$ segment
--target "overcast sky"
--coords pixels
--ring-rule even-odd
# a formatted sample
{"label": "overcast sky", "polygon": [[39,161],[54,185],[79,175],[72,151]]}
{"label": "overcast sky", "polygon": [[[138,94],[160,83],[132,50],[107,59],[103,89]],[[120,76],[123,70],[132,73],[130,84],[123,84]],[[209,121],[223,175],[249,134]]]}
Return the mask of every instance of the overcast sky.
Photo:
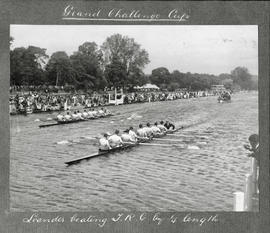
{"label": "overcast sky", "polygon": [[100,46],[108,36],[118,33],[134,38],[149,54],[150,63],[146,66],[144,70],[146,74],[150,74],[153,69],[160,67],[167,67],[169,71],[178,70],[182,72],[201,73],[217,74],[224,73],[228,73],[238,66],[244,66],[248,68],[251,74],[258,75],[258,35],[257,26],[194,26],[172,25],[168,26],[154,25],[60,25],[11,25],[10,33],[14,40],[12,48],[19,47],[27,47],[31,45],[47,49],[47,54],[50,55],[57,51],[64,51],[69,55],[78,50],[78,46],[87,41],[91,42],[94,41]]}

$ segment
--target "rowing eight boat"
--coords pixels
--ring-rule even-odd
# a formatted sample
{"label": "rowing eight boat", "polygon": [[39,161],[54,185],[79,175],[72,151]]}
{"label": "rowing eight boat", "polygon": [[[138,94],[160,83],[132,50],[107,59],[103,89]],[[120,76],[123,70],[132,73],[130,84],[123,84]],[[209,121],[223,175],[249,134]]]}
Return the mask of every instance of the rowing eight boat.
{"label": "rowing eight boat", "polygon": [[[64,163],[67,164],[68,166],[73,165],[79,163],[84,160],[88,160],[97,157],[110,154],[116,152],[125,150],[138,146],[143,143],[151,141],[151,140],[155,140],[155,136],[153,139],[145,140],[139,142],[135,144],[129,144],[119,147],[114,148],[106,151],[101,151],[97,153],[82,157],[66,162]],[[172,134],[184,128],[182,127],[178,128],[177,129],[168,131],[167,134]],[[156,136],[156,138],[160,138],[166,136],[166,134],[164,135],[160,135]]]}
{"label": "rowing eight boat", "polygon": [[77,123],[85,121],[94,120],[102,118],[106,118],[112,116],[113,116],[113,114],[109,114],[107,115],[94,118],[86,119],[77,120],[67,121],[60,122],[49,124],[47,124],[39,125],[39,128],[49,127],[59,125],[63,125],[68,124]]}

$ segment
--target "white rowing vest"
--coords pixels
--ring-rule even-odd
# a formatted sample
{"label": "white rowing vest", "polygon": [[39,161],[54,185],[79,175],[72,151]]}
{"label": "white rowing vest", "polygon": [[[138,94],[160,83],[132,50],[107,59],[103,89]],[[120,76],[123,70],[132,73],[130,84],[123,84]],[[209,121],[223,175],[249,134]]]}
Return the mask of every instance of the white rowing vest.
{"label": "white rowing vest", "polygon": [[64,119],[63,115],[57,115],[57,120],[59,121],[63,121],[63,117]]}
{"label": "white rowing vest", "polygon": [[71,116],[69,115],[65,115],[65,119],[67,120],[71,120]]}
{"label": "white rowing vest", "polygon": [[130,130],[129,129],[129,134],[134,142],[135,140],[136,142],[137,137],[136,133],[134,131]]}
{"label": "white rowing vest", "polygon": [[137,130],[137,134],[141,137],[146,137],[147,136],[145,131],[144,128],[140,128]]}
{"label": "white rowing vest", "polygon": [[157,126],[161,131],[162,132],[166,132],[167,130],[167,129],[163,124],[162,126],[161,124]]}
{"label": "white rowing vest", "polygon": [[156,126],[152,126],[151,128],[153,133],[155,134],[160,133],[161,133],[161,130]]}
{"label": "white rowing vest", "polygon": [[101,138],[99,141],[99,149],[102,150],[106,150],[110,149],[110,146],[108,140],[105,138]]}
{"label": "white rowing vest", "polygon": [[121,138],[123,142],[131,142],[135,140],[132,140],[132,138],[130,134],[126,133],[125,133],[121,135]]}
{"label": "white rowing vest", "polygon": [[115,134],[111,136],[110,136],[108,140],[111,147],[117,147],[117,146],[121,145],[122,141],[121,137]]}
{"label": "white rowing vest", "polygon": [[152,127],[145,127],[143,128],[147,136],[151,136],[153,133],[152,129],[150,128]]}

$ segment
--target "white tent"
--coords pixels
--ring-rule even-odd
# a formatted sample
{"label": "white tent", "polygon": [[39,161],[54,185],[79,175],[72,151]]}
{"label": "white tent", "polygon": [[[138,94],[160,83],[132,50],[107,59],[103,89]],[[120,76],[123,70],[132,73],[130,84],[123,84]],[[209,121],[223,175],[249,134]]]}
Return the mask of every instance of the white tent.
{"label": "white tent", "polygon": [[144,90],[148,90],[150,89],[154,90],[152,89],[157,90],[159,90],[159,87],[157,85],[148,83],[149,84],[146,84],[140,87],[139,86],[135,87],[135,89]]}

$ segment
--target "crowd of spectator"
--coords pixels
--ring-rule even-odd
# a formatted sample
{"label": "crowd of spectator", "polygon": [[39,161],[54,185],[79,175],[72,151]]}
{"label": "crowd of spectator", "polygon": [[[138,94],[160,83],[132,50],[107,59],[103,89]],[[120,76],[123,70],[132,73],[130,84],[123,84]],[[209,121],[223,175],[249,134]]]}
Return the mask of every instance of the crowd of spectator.
{"label": "crowd of spectator", "polygon": [[[17,91],[16,93],[12,93],[9,100],[10,108],[10,114],[31,113],[39,112],[58,111],[72,109],[78,107],[93,107],[109,105],[110,104],[109,99],[115,98],[113,94],[109,97],[109,93],[97,93],[95,92],[91,94],[67,93],[60,93],[41,91],[35,91],[21,92]],[[137,92],[127,93],[123,95],[123,104],[141,103],[145,102],[164,101],[180,99],[194,98],[206,96],[212,93],[205,91],[194,92],[184,91],[171,92],[163,91],[151,91],[149,92]]]}
{"label": "crowd of spectator", "polygon": [[210,92],[204,91],[195,92],[185,91],[165,92],[159,91],[155,91],[153,92],[139,92],[127,93],[124,98],[124,104],[129,104],[133,103],[146,102],[165,101],[180,99],[184,99],[202,97],[210,95]]}
{"label": "crowd of spectator", "polygon": [[105,106],[108,102],[108,95],[104,94],[99,94],[95,93],[91,95],[87,94],[80,94],[60,93],[62,94],[54,93],[46,93],[31,92],[27,93],[22,93],[14,95],[10,95],[9,103],[10,105],[10,114],[27,113],[31,113],[44,112],[64,110],[82,106],[86,107]]}

